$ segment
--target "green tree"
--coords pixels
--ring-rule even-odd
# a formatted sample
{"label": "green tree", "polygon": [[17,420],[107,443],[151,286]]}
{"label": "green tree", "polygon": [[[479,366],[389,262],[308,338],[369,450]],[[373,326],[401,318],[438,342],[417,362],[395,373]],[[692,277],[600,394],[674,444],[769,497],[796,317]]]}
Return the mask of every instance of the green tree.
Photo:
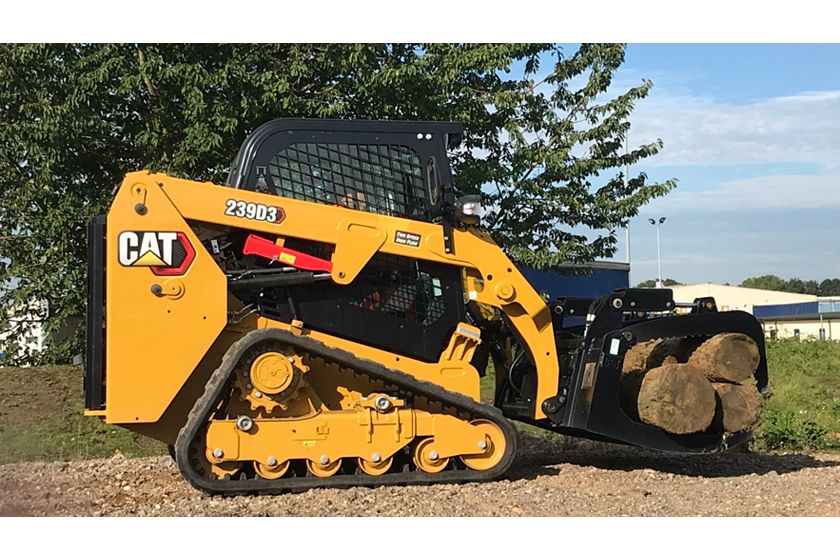
{"label": "green tree", "polygon": [[778,276],[772,275],[763,275],[763,276],[747,278],[739,285],[742,287],[748,288],[769,290],[778,291],[783,291],[786,286],[786,282]]}
{"label": "green tree", "polygon": [[[639,283],[635,286],[638,288],[655,288],[657,283],[657,279],[650,279]],[[667,279],[663,279],[663,285],[666,287],[678,285],[682,285],[682,283],[670,278],[665,278]]]}
{"label": "green tree", "polygon": [[817,291],[817,296],[840,296],[840,278],[828,278],[820,282]]}
{"label": "green tree", "polygon": [[[799,278],[793,278],[786,280],[774,275],[763,275],[765,276],[753,277],[745,280],[739,285],[743,287],[795,293],[818,295],[831,295],[826,293],[822,293],[824,287],[826,291],[830,291],[833,285],[832,280],[827,279],[820,283],[814,280],[806,280],[804,281]],[[837,286],[840,289],[840,280]]]}
{"label": "green tree", "polygon": [[[673,189],[675,182],[649,184],[644,172],[630,178],[626,189],[619,169],[659,152],[661,141],[635,147],[625,156],[623,145],[634,103],[646,97],[652,85],[648,80],[616,95],[608,92],[614,73],[624,61],[624,45],[583,45],[574,53],[565,53],[554,44],[377,44],[211,45],[62,44],[0,46],[0,217],[0,305],[7,310],[45,300],[46,331],[51,334],[84,311],[85,226],[91,217],[107,209],[111,192],[126,171],[149,168],[199,180],[222,181],[229,163],[245,136],[258,125],[275,117],[310,117],[457,120],[465,124],[465,143],[452,159],[458,187],[465,192],[485,192],[489,212],[484,223],[520,263],[543,268],[569,261],[586,261],[615,254],[616,233],[644,203]],[[82,332],[38,357],[23,354],[18,335],[3,343],[9,360],[64,361],[81,349]]]}
{"label": "green tree", "polygon": [[812,280],[808,280],[803,282],[803,293],[807,294],[818,295],[819,289],[819,282]]}

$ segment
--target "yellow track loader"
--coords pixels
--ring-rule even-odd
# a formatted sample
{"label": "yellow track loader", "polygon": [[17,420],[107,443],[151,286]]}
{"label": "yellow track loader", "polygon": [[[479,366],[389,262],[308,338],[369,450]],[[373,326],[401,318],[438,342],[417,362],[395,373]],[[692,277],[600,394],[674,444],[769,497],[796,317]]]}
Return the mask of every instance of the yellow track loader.
{"label": "yellow track loader", "polygon": [[[634,345],[660,337],[707,338],[722,332],[744,333],[760,347],[760,362],[754,376],[759,389],[767,384],[762,331],[752,316],[741,312],[718,312],[711,301],[696,301],[678,315],[670,290],[621,289],[598,298],[546,301],[478,223],[479,200],[456,192],[446,151],[459,143],[462,131],[459,123],[282,119],[264,124],[247,138],[232,164],[226,186],[146,172],[127,173],[106,216],[98,216],[89,224],[88,304],[84,412],[167,443],[183,476],[195,487],[213,494],[273,493],[317,487],[479,481],[504,476],[516,454],[515,420],[562,433],[671,451],[709,453],[746,440],[750,432],[728,433],[712,428],[679,436],[636,420],[619,404],[618,388],[625,354]],[[494,404],[480,401],[480,379],[486,375],[494,378]]]}

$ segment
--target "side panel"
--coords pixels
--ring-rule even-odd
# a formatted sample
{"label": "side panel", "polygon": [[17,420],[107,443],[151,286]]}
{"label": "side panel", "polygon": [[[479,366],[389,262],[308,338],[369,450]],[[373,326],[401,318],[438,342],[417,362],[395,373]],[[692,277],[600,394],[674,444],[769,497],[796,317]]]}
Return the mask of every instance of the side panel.
{"label": "side panel", "polygon": [[152,176],[145,173],[132,173],[127,176],[116,197],[107,218],[106,277],[106,369],[108,376],[106,387],[106,421],[110,423],[156,422],[223,329],[227,320],[227,293],[225,276]]}

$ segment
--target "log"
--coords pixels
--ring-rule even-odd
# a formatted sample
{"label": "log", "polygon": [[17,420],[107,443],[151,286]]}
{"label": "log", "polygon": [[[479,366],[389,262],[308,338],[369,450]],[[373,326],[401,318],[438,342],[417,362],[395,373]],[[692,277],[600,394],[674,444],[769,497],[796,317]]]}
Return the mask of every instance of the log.
{"label": "log", "polygon": [[712,385],[701,370],[689,364],[665,364],[647,372],[642,379],[637,400],[639,417],[642,422],[655,426],[674,434],[688,434],[704,431],[711,425],[716,409],[716,393]]}
{"label": "log", "polygon": [[624,357],[622,368],[622,373],[627,374],[634,372],[643,372],[647,370],[646,363],[648,357],[654,348],[662,339],[657,339],[636,344],[629,348]]}
{"label": "log", "polygon": [[752,428],[758,421],[762,410],[763,399],[754,384],[712,383],[716,394],[717,404],[712,426],[715,430],[733,433]]}
{"label": "log", "polygon": [[688,362],[704,372],[709,379],[715,382],[724,382],[739,383],[750,379],[759,365],[760,357],[758,348],[754,340],[748,336],[740,333],[722,333],[712,337],[699,346],[691,355]]}
{"label": "log", "polygon": [[639,343],[629,348],[625,356],[622,369],[623,373],[628,373],[636,371],[646,371],[660,366],[666,363],[685,363],[700,343],[698,339],[675,338],[662,338]]}
{"label": "log", "polygon": [[634,420],[639,421],[638,398],[642,382],[646,372],[642,370],[634,370],[622,374],[619,383],[619,395],[620,405],[627,415]]}

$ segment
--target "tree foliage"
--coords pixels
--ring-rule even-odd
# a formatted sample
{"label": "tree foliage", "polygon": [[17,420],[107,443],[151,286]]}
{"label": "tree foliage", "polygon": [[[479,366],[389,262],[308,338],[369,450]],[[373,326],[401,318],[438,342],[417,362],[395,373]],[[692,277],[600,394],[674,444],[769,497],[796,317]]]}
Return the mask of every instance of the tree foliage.
{"label": "tree foliage", "polygon": [[774,275],[763,275],[746,279],[739,285],[742,287],[813,295],[820,296],[840,296],[840,278],[827,278],[819,282],[815,280],[802,280],[798,278],[793,278],[786,280]]}
{"label": "tree foliage", "polygon": [[[108,209],[112,190],[126,171],[148,168],[198,180],[221,181],[244,136],[264,121],[283,116],[347,118],[457,120],[465,124],[465,143],[452,159],[458,188],[466,192],[484,191],[489,212],[485,224],[516,260],[542,269],[567,261],[586,261],[615,254],[616,229],[626,224],[641,205],[673,188],[674,181],[649,185],[643,172],[631,178],[626,189],[619,169],[655,154],[661,147],[660,141],[635,147],[625,156],[623,145],[634,103],[649,94],[650,81],[616,94],[610,88],[614,74],[625,58],[623,45],[584,45],[570,54],[551,44],[447,44],[211,45],[61,44],[57,45],[0,45],[0,185],[0,305],[9,310],[47,301],[46,324],[48,335],[83,313],[85,292],[85,226],[91,217]],[[21,347],[21,327],[3,346],[11,361],[67,359],[81,348],[81,331],[63,343],[54,343],[44,356],[27,356]]]}
{"label": "tree foliage", "polygon": [[[657,283],[657,279],[649,279],[635,285],[638,288],[655,288]],[[663,279],[663,286],[668,287],[678,285],[682,285],[682,283],[670,278],[665,278],[667,279]]]}

